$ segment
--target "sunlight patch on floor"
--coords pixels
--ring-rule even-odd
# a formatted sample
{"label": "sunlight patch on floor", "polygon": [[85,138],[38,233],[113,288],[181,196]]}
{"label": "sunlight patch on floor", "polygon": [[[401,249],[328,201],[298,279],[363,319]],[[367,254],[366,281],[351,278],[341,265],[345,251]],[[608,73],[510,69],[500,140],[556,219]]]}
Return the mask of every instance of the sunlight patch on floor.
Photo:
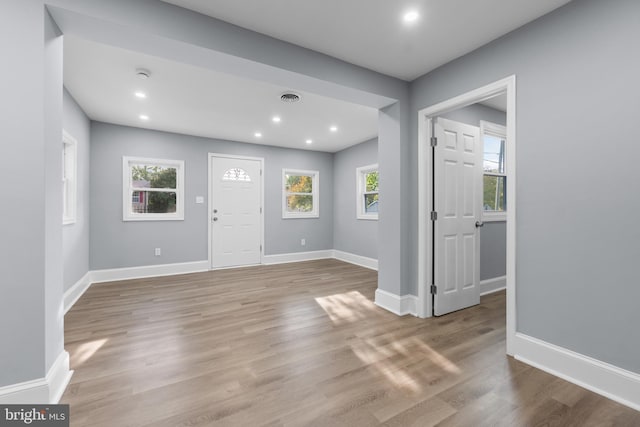
{"label": "sunlight patch on floor", "polygon": [[323,308],[333,322],[337,325],[354,322],[365,319],[369,313],[376,310],[375,304],[357,291],[353,291],[347,293],[315,298],[316,302]]}
{"label": "sunlight patch on floor", "polygon": [[78,346],[77,350],[73,351],[71,357],[71,365],[76,367],[82,364],[91,358],[109,339],[102,339],[85,343]]}
{"label": "sunlight patch on floor", "polygon": [[377,344],[372,340],[362,340],[351,345],[352,351],[362,362],[373,367],[398,389],[404,389],[411,392],[419,392],[423,389],[402,367],[395,364],[394,360],[398,354],[405,354],[404,350],[398,350],[401,345],[397,346],[393,343],[392,345],[381,345]]}
{"label": "sunlight patch on floor", "polygon": [[429,346],[418,338],[414,337],[411,339],[412,343],[422,350],[433,363],[442,369],[450,373],[458,375],[462,373],[459,367],[441,354],[434,350]]}
{"label": "sunlight patch on floor", "polygon": [[[459,375],[463,372],[457,365],[416,336],[393,340],[385,340],[383,335],[375,338],[356,340],[349,345],[353,352],[363,363],[373,368],[382,375],[392,384],[399,389],[414,393],[422,391],[419,375],[419,371],[412,372],[408,367],[417,363],[427,362],[424,366],[431,366],[431,369],[438,369],[448,374]],[[374,303],[356,291],[315,298],[316,302],[321,306],[335,325],[351,323],[362,321],[370,317],[377,308]],[[403,360],[402,365],[395,362],[399,360]]]}

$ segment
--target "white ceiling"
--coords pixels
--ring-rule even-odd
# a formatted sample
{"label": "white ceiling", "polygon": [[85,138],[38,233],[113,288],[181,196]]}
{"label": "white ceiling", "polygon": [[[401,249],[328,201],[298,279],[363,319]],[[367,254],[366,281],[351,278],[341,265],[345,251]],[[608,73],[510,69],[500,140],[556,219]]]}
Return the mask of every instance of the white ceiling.
{"label": "white ceiling", "polygon": [[[64,46],[64,85],[91,119],[111,123],[206,137],[300,149],[334,152],[378,136],[378,112],[374,109],[296,90],[302,97],[301,101],[290,105],[279,100],[282,93],[291,89],[237,77],[101,44],[65,35]],[[134,70],[141,67],[151,70],[151,77],[145,81],[137,77]],[[138,99],[133,95],[137,90],[147,93],[147,99]],[[275,114],[283,120],[277,125],[271,120]],[[140,121],[139,114],[149,115],[149,121]],[[262,132],[262,138],[255,138],[254,132]],[[338,132],[331,132],[329,127],[338,126]],[[306,139],[313,139],[313,144],[306,144]]]}
{"label": "white ceiling", "polygon": [[[382,73],[410,81],[507,33],[569,2],[569,0],[310,0],[163,0],[163,1],[199,12],[263,34],[314,50]],[[421,17],[411,25],[405,25],[401,18],[408,10],[417,10]]]}

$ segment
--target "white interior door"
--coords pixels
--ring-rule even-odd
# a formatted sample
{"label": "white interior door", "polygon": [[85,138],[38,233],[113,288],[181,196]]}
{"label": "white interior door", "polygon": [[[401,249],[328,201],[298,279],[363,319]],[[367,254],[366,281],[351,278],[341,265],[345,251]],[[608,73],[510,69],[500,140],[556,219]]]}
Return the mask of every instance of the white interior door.
{"label": "white interior door", "polygon": [[261,164],[260,160],[225,157],[211,157],[211,210],[210,214],[211,226],[211,267],[216,268],[260,264],[262,260],[262,207],[262,187]]}
{"label": "white interior door", "polygon": [[476,224],[481,225],[482,159],[481,145],[479,127],[439,118],[434,123],[434,133],[437,139],[437,143],[434,149],[434,209],[437,214],[434,224],[434,314],[437,316],[478,304],[480,300],[480,249],[479,230]]}

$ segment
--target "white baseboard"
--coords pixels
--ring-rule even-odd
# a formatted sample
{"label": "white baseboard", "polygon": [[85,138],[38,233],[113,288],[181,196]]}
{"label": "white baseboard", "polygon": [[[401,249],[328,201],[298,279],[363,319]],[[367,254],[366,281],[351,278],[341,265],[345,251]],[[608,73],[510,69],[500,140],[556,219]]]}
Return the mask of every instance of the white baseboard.
{"label": "white baseboard", "polygon": [[506,289],[506,276],[496,277],[497,278],[488,279],[480,281],[480,295],[482,296],[501,291]]}
{"label": "white baseboard", "polygon": [[45,377],[39,379],[3,387],[0,387],[0,404],[57,404],[60,400],[74,372],[69,370],[69,354],[63,350],[56,360]]}
{"label": "white baseboard", "polygon": [[322,259],[328,259],[333,258],[333,250],[320,250],[318,251],[302,252],[282,254],[271,255],[267,255],[263,256],[263,264],[268,265],[306,261]]}
{"label": "white baseboard", "polygon": [[523,362],[627,406],[640,411],[640,375],[578,353],[517,332],[514,344],[514,357]]}
{"label": "white baseboard", "polygon": [[86,291],[92,283],[92,273],[93,272],[89,271],[69,289],[64,293],[64,313],[66,314],[69,310]]}
{"label": "white baseboard", "polygon": [[417,297],[412,295],[399,296],[383,290],[377,289],[375,293],[375,304],[380,307],[389,311],[399,316],[403,316],[409,314],[417,317]]}
{"label": "white baseboard", "polygon": [[91,282],[95,283],[143,278],[173,275],[209,271],[209,261],[199,261],[197,262],[192,262],[165,264],[146,266],[123,268],[96,270],[91,271]]}
{"label": "white baseboard", "polygon": [[333,258],[356,265],[378,271],[378,261],[379,260],[337,250],[333,250]]}
{"label": "white baseboard", "polygon": [[70,370],[69,361],[69,353],[63,350],[58,357],[49,371],[46,377],[46,380],[49,385],[49,403],[57,404],[60,400],[71,379],[74,372]]}

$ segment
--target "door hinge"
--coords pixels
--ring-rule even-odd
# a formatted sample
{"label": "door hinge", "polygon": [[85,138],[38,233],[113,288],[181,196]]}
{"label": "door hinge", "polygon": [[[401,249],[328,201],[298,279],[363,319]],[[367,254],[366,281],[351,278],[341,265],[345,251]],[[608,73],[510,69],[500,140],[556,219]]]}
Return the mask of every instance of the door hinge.
{"label": "door hinge", "polygon": [[433,294],[433,295],[437,294],[437,286],[435,285],[431,285],[430,290],[431,294]]}
{"label": "door hinge", "polygon": [[260,171],[260,176],[262,176],[263,172],[261,168]]}
{"label": "door hinge", "polygon": [[260,212],[262,215],[263,210],[262,206],[261,208],[260,206]]}
{"label": "door hinge", "polygon": [[260,245],[260,252],[262,252],[262,245]]}
{"label": "door hinge", "polygon": [[434,136],[430,138],[430,143],[431,147],[436,147],[438,142],[438,138]]}
{"label": "door hinge", "polygon": [[436,221],[437,219],[437,213],[436,211],[432,211],[430,214],[431,221]]}

